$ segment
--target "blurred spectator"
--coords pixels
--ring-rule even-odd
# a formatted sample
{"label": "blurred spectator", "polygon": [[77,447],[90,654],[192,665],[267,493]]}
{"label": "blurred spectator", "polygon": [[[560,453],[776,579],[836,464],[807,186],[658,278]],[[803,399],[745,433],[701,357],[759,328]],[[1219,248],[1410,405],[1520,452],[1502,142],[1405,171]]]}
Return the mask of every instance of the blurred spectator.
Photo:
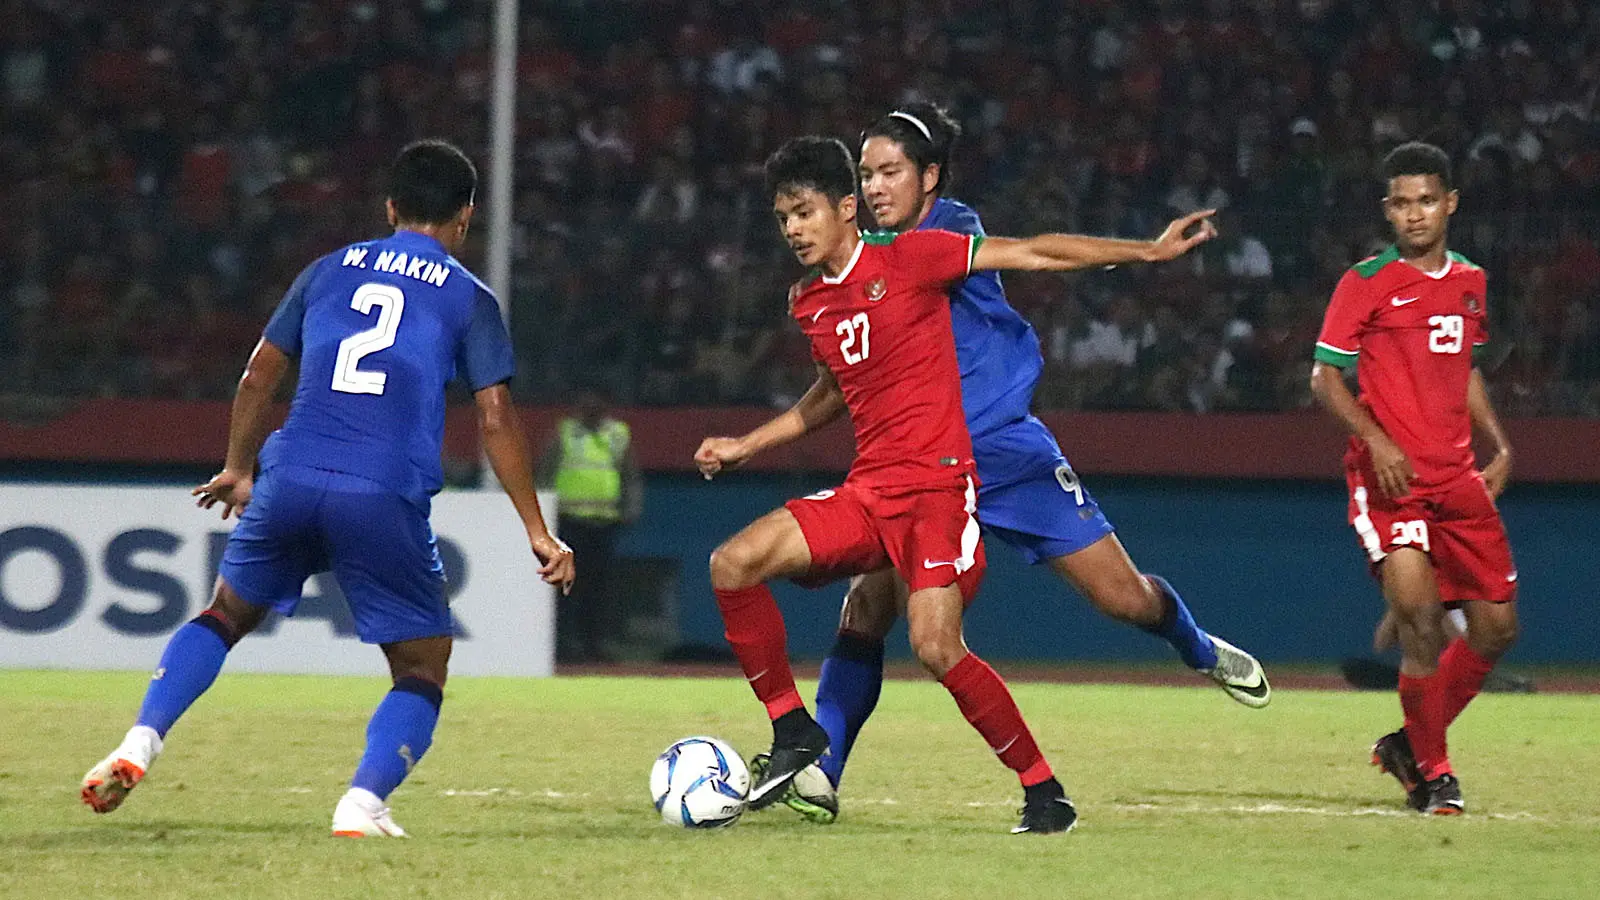
{"label": "blurred spectator", "polygon": [[[811,130],[852,139],[888,105],[921,96],[947,103],[966,128],[951,192],[976,207],[995,234],[1069,229],[1143,239],[1184,209],[1223,207],[1222,238],[1186,264],[1010,282],[1012,301],[1038,324],[1049,362],[1038,397],[1044,407],[1287,408],[1298,406],[1317,313],[1346,266],[1387,243],[1373,165],[1397,140],[1428,138],[1454,154],[1463,195],[1452,244],[1490,269],[1495,338],[1516,346],[1504,373],[1517,413],[1599,414],[1595,236],[1600,233],[1600,10],[1570,2],[1340,4],[1159,0],[1075,4],[684,0],[602,3],[523,0],[519,36],[513,291],[507,299],[519,358],[518,397],[546,403],[579,383],[606,383],[624,400],[657,403],[788,402],[810,382],[811,362],[781,310],[785,286],[800,273],[772,230],[759,164],[783,138]],[[492,0],[367,0],[345,4],[164,0],[132,5],[0,0],[0,195],[23,223],[0,240],[0,390],[22,394],[211,397],[239,366],[281,291],[308,260],[365,229],[380,233],[384,162],[406,140],[435,133],[459,142],[484,166],[492,58]],[[463,256],[483,252],[481,227]]]}

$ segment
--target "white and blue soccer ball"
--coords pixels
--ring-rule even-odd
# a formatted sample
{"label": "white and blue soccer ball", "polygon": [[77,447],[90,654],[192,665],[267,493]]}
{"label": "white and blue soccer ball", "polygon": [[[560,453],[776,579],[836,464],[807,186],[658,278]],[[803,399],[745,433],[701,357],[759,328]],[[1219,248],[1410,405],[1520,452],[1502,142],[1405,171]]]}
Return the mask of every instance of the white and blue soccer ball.
{"label": "white and blue soccer ball", "polygon": [[695,736],[676,741],[657,757],[651,771],[650,784],[655,807],[667,823],[689,828],[712,828],[728,826],[737,821],[744,811],[751,779],[747,765],[729,744],[713,737]]}

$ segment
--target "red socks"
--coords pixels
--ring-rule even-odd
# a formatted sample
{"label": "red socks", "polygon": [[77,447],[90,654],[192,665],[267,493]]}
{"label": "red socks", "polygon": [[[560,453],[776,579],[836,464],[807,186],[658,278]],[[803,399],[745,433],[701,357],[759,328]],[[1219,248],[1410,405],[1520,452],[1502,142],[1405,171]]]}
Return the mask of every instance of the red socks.
{"label": "red socks", "polygon": [[1018,773],[1024,788],[1052,779],[1053,773],[1028,729],[1013,698],[1001,677],[979,657],[969,652],[940,680],[954,698],[963,715],[979,732],[1005,765]]}
{"label": "red socks", "polygon": [[769,587],[761,585],[737,590],[714,590],[725,626],[725,635],[758,699],[766,706],[770,719],[775,720],[785,713],[803,706],[803,701],[797,690],[787,656],[785,625]]}
{"label": "red socks", "polygon": [[1405,720],[1405,730],[1423,777],[1430,780],[1451,771],[1447,753],[1446,730],[1479,692],[1495,663],[1480,656],[1461,638],[1452,641],[1441,656],[1438,668],[1434,675],[1421,679],[1401,674],[1399,689]]}
{"label": "red socks", "polygon": [[1445,684],[1444,719],[1446,725],[1452,723],[1479,692],[1487,676],[1494,666],[1494,662],[1485,659],[1472,650],[1465,640],[1458,638],[1452,641],[1441,656],[1438,672]]}
{"label": "red socks", "polygon": [[1420,678],[1401,674],[1399,678],[1399,692],[1404,713],[1404,727],[1421,774],[1425,780],[1431,780],[1452,771],[1447,757],[1446,728],[1448,721],[1445,716],[1446,686],[1443,671],[1437,671],[1432,675]]}

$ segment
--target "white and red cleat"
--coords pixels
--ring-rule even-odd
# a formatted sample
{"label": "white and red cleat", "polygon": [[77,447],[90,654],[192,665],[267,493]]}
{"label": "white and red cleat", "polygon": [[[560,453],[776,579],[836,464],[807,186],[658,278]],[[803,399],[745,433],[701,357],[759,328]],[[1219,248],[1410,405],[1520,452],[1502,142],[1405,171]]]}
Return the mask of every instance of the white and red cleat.
{"label": "white and red cleat", "polygon": [[153,729],[146,726],[135,726],[127,734],[118,748],[86,773],[82,781],[80,799],[97,813],[108,813],[118,808],[131,790],[141,782],[162,749],[163,742]]}
{"label": "white and red cleat", "polygon": [[406,832],[391,818],[390,811],[376,795],[364,789],[351,788],[339,801],[334,812],[332,822],[332,837],[407,837]]}

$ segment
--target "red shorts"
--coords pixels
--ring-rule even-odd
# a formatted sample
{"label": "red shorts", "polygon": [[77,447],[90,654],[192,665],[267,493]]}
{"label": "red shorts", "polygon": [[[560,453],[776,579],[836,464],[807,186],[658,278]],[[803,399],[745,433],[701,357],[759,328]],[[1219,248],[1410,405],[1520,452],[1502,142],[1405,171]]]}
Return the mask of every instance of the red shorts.
{"label": "red shorts", "polygon": [[1473,600],[1505,602],[1515,599],[1517,575],[1503,522],[1479,472],[1471,471],[1441,486],[1413,490],[1399,498],[1389,498],[1376,488],[1377,480],[1368,464],[1355,468],[1347,467],[1346,476],[1350,491],[1349,520],[1375,568],[1394,548],[1411,547],[1428,553],[1435,570],[1441,599],[1446,602]]}
{"label": "red shorts", "polygon": [[947,482],[913,487],[878,488],[847,484],[785,503],[797,520],[812,554],[812,572],[794,580],[811,588],[842,577],[876,571],[893,565],[912,591],[957,584],[968,604],[975,596],[987,564],[976,514],[976,490],[973,476],[964,473]]}

